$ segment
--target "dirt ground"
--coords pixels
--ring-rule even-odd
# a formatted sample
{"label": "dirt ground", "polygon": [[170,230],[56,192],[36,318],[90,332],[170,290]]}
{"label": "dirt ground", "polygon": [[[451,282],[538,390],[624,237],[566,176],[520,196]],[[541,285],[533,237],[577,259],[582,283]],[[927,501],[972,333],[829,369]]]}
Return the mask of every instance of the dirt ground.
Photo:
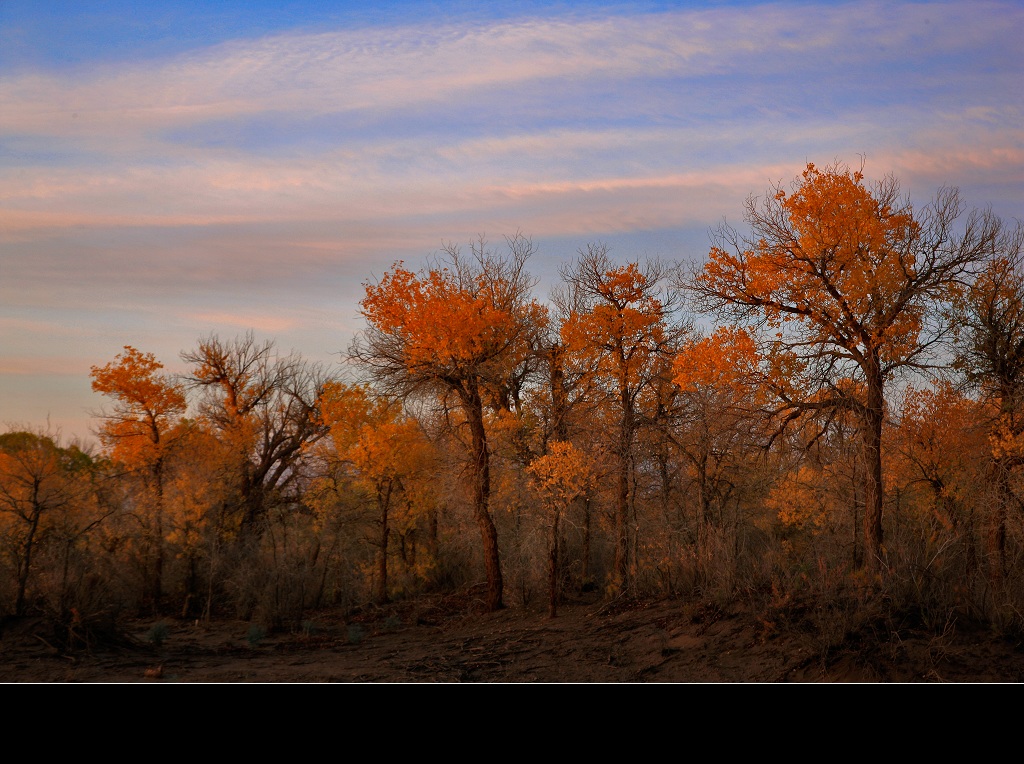
{"label": "dirt ground", "polygon": [[750,683],[1015,683],[1024,680],[1024,644],[990,632],[946,626],[941,633],[889,628],[884,636],[869,629],[826,640],[820,627],[772,623],[741,605],[718,608],[671,601],[608,603],[594,598],[566,602],[552,619],[543,608],[510,607],[491,614],[430,598],[355,613],[321,612],[297,629],[271,633],[244,621],[203,622],[138,620],[106,633],[72,634],[71,644],[39,618],[8,619],[0,625],[0,683]]}

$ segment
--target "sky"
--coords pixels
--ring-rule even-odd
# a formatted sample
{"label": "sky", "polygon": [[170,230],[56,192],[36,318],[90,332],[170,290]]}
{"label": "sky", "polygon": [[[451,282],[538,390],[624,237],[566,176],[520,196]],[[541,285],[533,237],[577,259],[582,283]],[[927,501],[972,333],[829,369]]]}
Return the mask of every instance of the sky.
{"label": "sky", "polygon": [[708,255],[711,230],[724,221],[743,230],[743,200],[794,180],[808,163],[863,165],[868,181],[892,174],[919,208],[943,186],[958,186],[968,207],[989,208],[1008,221],[1024,216],[1024,3],[1014,1],[892,2],[404,2],[0,0],[0,430],[27,429],[89,444],[110,402],[91,390],[90,367],[111,363],[126,345],[154,355],[171,374],[188,372],[179,355],[211,334],[227,340],[247,333],[327,366],[338,364],[362,325],[358,304],[364,289],[400,260],[415,271],[450,242],[465,247],[482,236],[499,252],[507,236],[523,233],[537,248],[528,268],[539,280],[536,296],[545,301],[561,267],[590,243],[604,243],[618,263],[648,258],[699,263]]}

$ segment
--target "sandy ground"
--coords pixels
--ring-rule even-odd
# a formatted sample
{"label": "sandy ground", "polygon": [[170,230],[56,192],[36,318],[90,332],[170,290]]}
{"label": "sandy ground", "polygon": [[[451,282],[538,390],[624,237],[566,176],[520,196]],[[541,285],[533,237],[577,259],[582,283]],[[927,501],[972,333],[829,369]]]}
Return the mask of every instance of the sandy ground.
{"label": "sandy ground", "polygon": [[1024,648],[1020,641],[949,625],[939,634],[908,629],[888,631],[882,638],[877,630],[844,635],[838,644],[826,644],[820,628],[770,623],[739,605],[726,608],[693,607],[677,600],[620,604],[583,599],[564,604],[552,620],[543,609],[510,607],[493,613],[459,611],[437,600],[423,599],[345,616],[339,612],[321,612],[295,630],[268,634],[244,621],[201,622],[138,620],[105,635],[78,636],[74,648],[58,648],[62,640],[39,618],[8,619],[0,625],[0,683],[776,683],[1015,683],[1024,679]]}

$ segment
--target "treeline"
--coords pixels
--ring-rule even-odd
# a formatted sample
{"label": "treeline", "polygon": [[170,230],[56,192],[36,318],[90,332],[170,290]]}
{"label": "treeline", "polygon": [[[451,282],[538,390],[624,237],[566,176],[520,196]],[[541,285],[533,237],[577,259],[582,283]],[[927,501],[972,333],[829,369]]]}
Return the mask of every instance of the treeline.
{"label": "treeline", "polygon": [[96,453],[63,445],[49,432],[0,434],[0,614],[45,613],[60,621],[133,613],[248,618],[274,629],[296,625],[323,606],[355,607],[428,592],[477,591],[481,608],[543,604],[554,617],[565,594],[597,589],[609,598],[674,596],[721,602],[743,598],[767,610],[806,607],[841,625],[874,603],[938,627],[961,618],[981,619],[1008,630],[1024,629],[1022,478],[1024,455],[1024,226],[963,205],[956,189],[942,188],[925,208],[915,209],[892,177],[868,185],[860,171],[835,163],[747,200],[744,233],[723,224],[702,264],[614,260],[602,244],[589,244],[561,268],[559,287],[542,303],[527,268],[535,246],[524,236],[447,248],[417,272],[400,263],[366,287],[360,310],[366,322],[341,364],[324,367],[248,334],[227,340],[212,334],[181,354],[190,372],[172,377],[154,356],[129,346],[108,363],[91,368],[92,386],[105,400]]}

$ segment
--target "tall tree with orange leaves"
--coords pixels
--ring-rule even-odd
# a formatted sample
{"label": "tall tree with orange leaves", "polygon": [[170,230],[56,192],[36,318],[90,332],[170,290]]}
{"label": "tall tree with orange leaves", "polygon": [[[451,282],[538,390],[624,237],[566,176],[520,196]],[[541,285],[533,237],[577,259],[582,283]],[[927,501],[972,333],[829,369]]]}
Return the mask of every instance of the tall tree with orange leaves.
{"label": "tall tree with orange leaves", "polygon": [[631,483],[630,478],[637,433],[644,421],[642,401],[649,394],[658,376],[669,374],[669,365],[687,327],[676,319],[676,296],[666,289],[667,267],[657,260],[621,265],[614,262],[604,244],[592,244],[580,251],[576,260],[562,269],[561,275],[566,289],[556,297],[564,316],[559,330],[566,361],[581,369],[592,385],[592,394],[600,399],[615,425],[611,448],[616,460],[615,557],[611,589],[620,592],[630,588],[635,560],[631,559],[629,517]]}
{"label": "tall tree with orange leaves", "polygon": [[124,346],[123,351],[111,362],[101,367],[91,366],[92,390],[113,399],[114,409],[100,414],[103,421],[99,433],[102,443],[112,450],[114,458],[131,463],[135,462],[160,463],[164,437],[186,410],[186,400],[183,387],[161,371],[163,366],[152,353],[143,353],[131,346]]}
{"label": "tall tree with orange leaves", "polygon": [[481,535],[488,590],[487,607],[492,610],[503,607],[503,581],[497,531],[490,509],[491,484],[489,439],[485,423],[485,406],[499,407],[511,377],[516,377],[535,351],[538,333],[546,322],[546,311],[531,296],[534,280],[525,269],[534,248],[530,239],[519,235],[507,239],[508,255],[494,253],[482,240],[472,246],[469,258],[453,245],[446,247],[444,261],[416,274],[398,263],[377,282],[365,284],[365,295],[360,308],[368,326],[354,341],[350,353],[387,391],[405,396],[421,395],[454,397],[469,431],[468,443],[474,516]]}
{"label": "tall tree with orange leaves", "polygon": [[407,509],[413,509],[416,483],[426,481],[430,463],[431,445],[416,420],[404,414],[398,402],[375,396],[368,387],[331,382],[325,388],[321,409],[324,421],[329,426],[337,460],[350,468],[351,477],[356,486],[366,489],[375,505],[377,532],[376,600],[381,604],[389,600],[389,560],[391,538],[397,506],[404,504]]}
{"label": "tall tree with orange leaves", "polygon": [[548,544],[548,571],[549,617],[555,617],[561,595],[560,582],[560,562],[559,549],[561,541],[560,525],[563,516],[571,504],[589,491],[593,482],[594,468],[592,458],[568,441],[550,441],[547,453],[532,461],[526,468],[534,487],[547,511],[550,530]]}
{"label": "tall tree with orange leaves", "polygon": [[891,175],[869,187],[862,172],[837,162],[821,169],[810,162],[790,192],[777,184],[763,197],[748,197],[744,216],[751,233],[743,236],[725,223],[715,232],[708,260],[684,286],[694,295],[696,307],[734,320],[757,334],[780,402],[777,412],[786,415],[842,407],[852,411],[860,424],[865,464],[864,560],[870,573],[878,571],[883,561],[882,429],[886,406],[886,385],[900,369],[928,366],[928,351],[934,348],[946,331],[941,309],[958,290],[961,279],[991,245],[996,229],[991,214],[971,212],[961,226],[956,225],[965,211],[956,188],[943,188],[919,214],[902,194],[898,183]]}
{"label": "tall tree with orange leaves", "polygon": [[148,544],[152,552],[149,592],[155,606],[162,596],[164,557],[164,487],[166,458],[171,442],[170,436],[185,413],[187,404],[183,387],[160,370],[164,367],[152,353],[143,353],[127,344],[113,361],[101,367],[91,366],[92,390],[114,400],[113,410],[101,413],[102,422],[98,435],[113,459],[141,477],[144,494],[151,505],[147,514],[151,525]]}
{"label": "tall tree with orange leaves", "polygon": [[696,336],[684,343],[673,362],[673,380],[676,386],[678,416],[681,432],[677,441],[680,452],[688,464],[696,501],[696,549],[700,572],[711,563],[709,539],[716,513],[721,516],[725,498],[736,485],[736,472],[749,462],[764,440],[763,422],[758,409],[764,405],[764,388],[759,385],[758,358],[755,339],[742,328],[720,327],[708,336]]}
{"label": "tall tree with orange leaves", "polygon": [[995,493],[987,520],[987,548],[989,573],[993,584],[1001,584],[1006,568],[1007,521],[1011,510],[1020,508],[1023,502],[1012,489],[1012,478],[1024,464],[1024,221],[1009,226],[996,219],[997,232],[985,262],[968,290],[957,304],[957,316],[961,331],[957,365],[990,409],[989,434],[991,445],[988,477]]}

